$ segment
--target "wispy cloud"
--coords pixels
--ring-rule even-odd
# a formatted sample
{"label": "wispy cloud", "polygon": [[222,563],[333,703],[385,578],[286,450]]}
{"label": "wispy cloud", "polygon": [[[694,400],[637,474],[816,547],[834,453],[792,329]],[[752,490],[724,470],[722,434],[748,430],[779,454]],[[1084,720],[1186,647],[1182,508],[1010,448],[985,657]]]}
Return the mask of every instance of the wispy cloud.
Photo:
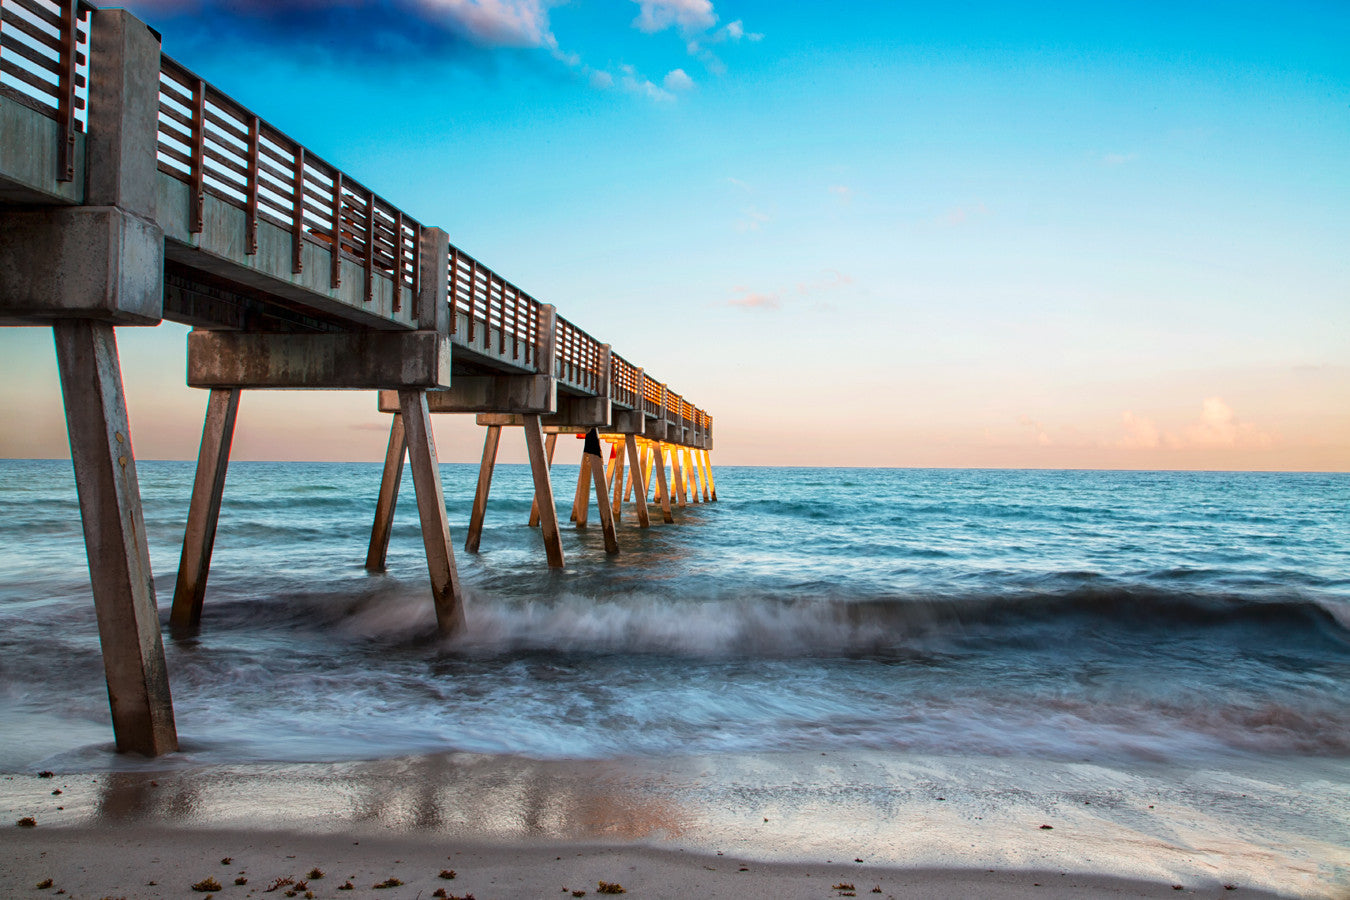
{"label": "wispy cloud", "polygon": [[[733,287],[734,296],[720,305],[757,310],[778,310],[790,305],[798,308],[809,298],[816,298],[853,284],[853,278],[837,269],[827,269],[814,278],[798,281],[794,287],[775,290],[754,290],[745,286]],[[814,308],[828,308],[823,304],[817,303]]]}
{"label": "wispy cloud", "polygon": [[666,90],[672,92],[681,92],[693,89],[695,85],[694,82],[686,72],[680,67],[669,72],[663,80],[663,84]]}
{"label": "wispy cloud", "polygon": [[950,227],[959,227],[975,220],[991,215],[991,211],[982,201],[972,205],[958,206],[949,210],[938,218],[938,224]]}
{"label": "wispy cloud", "polygon": [[837,269],[827,269],[821,277],[808,281],[799,281],[796,286],[797,295],[807,296],[820,294],[836,290],[854,283],[854,279],[850,276]]}
{"label": "wispy cloud", "polygon": [[717,23],[717,16],[710,0],[633,0],[641,9],[633,23],[636,28],[647,33],[654,33],[676,26],[686,33],[702,32],[712,28]]}
{"label": "wispy cloud", "polygon": [[848,205],[852,200],[854,196],[854,192],[852,188],[846,185],[839,184],[829,186],[828,190],[832,194],[844,205]]}
{"label": "wispy cloud", "polygon": [[1125,449],[1155,449],[1162,446],[1163,436],[1161,429],[1150,419],[1140,416],[1131,411],[1124,411],[1122,415],[1122,423],[1125,434],[1116,442],[1116,446]]}
{"label": "wispy cloud", "polygon": [[654,83],[642,75],[632,65],[621,65],[618,85],[627,92],[661,102],[672,102],[675,98],[672,92]]}
{"label": "wispy cloud", "polygon": [[1108,166],[1120,166],[1134,161],[1138,159],[1138,153],[1106,153],[1101,160],[1102,164]]}
{"label": "wispy cloud", "polygon": [[753,206],[742,209],[741,218],[736,221],[735,226],[736,230],[743,233],[755,231],[759,231],[763,225],[772,221],[772,216]]}
{"label": "wispy cloud", "polygon": [[1045,447],[1052,446],[1054,441],[1044,424],[1026,415],[1019,416],[1019,424],[1028,429],[1034,434],[1036,443],[1040,446]]}
{"label": "wispy cloud", "polygon": [[1252,423],[1240,420],[1233,409],[1220,397],[1210,397],[1203,400],[1198,418],[1177,431],[1164,430],[1151,420],[1127,410],[1122,415],[1123,436],[1114,443],[1117,448],[1150,450],[1163,449],[1173,450],[1270,447],[1277,439],[1275,435],[1260,428]]}

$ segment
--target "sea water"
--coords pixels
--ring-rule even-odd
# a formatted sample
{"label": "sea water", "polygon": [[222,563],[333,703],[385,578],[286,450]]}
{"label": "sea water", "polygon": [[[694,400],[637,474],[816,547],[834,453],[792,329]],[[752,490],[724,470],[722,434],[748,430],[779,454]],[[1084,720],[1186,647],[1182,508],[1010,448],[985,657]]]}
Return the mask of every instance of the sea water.
{"label": "sea water", "polygon": [[[675,523],[638,528],[631,504],[624,507],[617,555],[607,555],[594,509],[585,530],[566,522],[576,469],[562,454],[554,475],[566,556],[565,570],[549,570],[539,530],[527,526],[533,486],[525,466],[498,465],[479,554],[461,551],[477,466],[441,466],[468,621],[462,636],[437,637],[411,479],[405,474],[385,575],[363,571],[380,470],[376,464],[234,463],[229,471],[200,631],[186,636],[164,632],[182,761],[192,764],[374,760],[460,751],[549,760],[847,750],[1095,762],[1203,764],[1242,759],[1350,758],[1350,475],[1330,474],[921,470],[718,467],[718,502],[676,508]],[[135,765],[111,753],[111,726],[77,500],[69,461],[4,461],[0,463],[0,771]],[[137,463],[161,619],[167,623],[193,474],[191,463],[145,461]]]}

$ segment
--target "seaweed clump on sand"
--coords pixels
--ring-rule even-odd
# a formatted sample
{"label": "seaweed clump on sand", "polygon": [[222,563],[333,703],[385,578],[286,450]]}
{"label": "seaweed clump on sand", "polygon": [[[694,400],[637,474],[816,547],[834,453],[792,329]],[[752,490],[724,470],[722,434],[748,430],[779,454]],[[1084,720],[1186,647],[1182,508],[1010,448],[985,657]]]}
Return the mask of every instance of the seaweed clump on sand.
{"label": "seaweed clump on sand", "polygon": [[627,891],[618,883],[612,883],[599,880],[598,884],[597,893],[604,894],[623,894]]}

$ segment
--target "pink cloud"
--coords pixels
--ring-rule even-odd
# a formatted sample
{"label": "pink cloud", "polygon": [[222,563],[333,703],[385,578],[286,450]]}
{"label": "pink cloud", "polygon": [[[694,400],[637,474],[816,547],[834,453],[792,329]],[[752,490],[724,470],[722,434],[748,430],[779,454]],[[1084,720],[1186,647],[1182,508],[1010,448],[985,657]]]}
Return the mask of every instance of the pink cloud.
{"label": "pink cloud", "polygon": [[781,307],[781,301],[778,295],[751,291],[747,288],[738,286],[734,290],[740,295],[727,301],[725,305],[747,309],[776,310]]}

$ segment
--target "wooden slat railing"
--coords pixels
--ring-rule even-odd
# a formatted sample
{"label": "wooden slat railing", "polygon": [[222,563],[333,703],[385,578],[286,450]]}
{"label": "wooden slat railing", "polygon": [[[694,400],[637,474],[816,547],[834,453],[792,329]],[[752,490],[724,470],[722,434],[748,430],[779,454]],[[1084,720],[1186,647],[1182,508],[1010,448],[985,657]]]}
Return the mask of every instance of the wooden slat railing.
{"label": "wooden slat railing", "polygon": [[[416,219],[386,201],[166,55],[161,57],[157,153],[159,171],[189,186],[189,232],[203,232],[207,195],[245,211],[247,256],[258,252],[258,222],[269,223],[293,235],[292,269],[302,273],[307,242],[330,250],[329,286],[341,287],[344,258],[357,264],[364,272],[365,303],[373,302],[376,274],[391,279],[394,313],[419,292],[421,227]],[[95,7],[84,0],[0,0],[0,92],[58,122],[58,178],[73,181],[75,136],[87,122],[90,13]],[[452,333],[463,345],[517,361],[524,368],[539,367],[541,302],[452,245],[447,274]],[[613,400],[659,417],[664,386],[618,355],[611,354],[610,372],[602,372],[603,344],[564,318],[555,316],[556,378],[583,392],[598,393],[608,385]],[[712,418],[667,390],[667,422],[689,428],[709,425]],[[461,334],[459,315],[468,323]]]}

